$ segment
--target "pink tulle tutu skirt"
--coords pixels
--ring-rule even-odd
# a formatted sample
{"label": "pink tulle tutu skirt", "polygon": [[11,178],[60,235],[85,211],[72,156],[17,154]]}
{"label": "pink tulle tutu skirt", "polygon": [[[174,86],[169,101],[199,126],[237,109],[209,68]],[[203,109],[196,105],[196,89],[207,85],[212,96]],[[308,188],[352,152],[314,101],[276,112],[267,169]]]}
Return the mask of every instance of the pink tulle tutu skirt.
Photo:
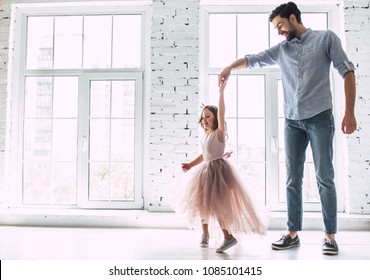
{"label": "pink tulle tutu skirt", "polygon": [[178,210],[185,213],[191,224],[197,223],[199,224],[201,220],[206,221],[216,221],[220,224],[222,228],[234,233],[247,233],[264,234],[267,228],[268,218],[266,209],[258,205],[257,201],[248,190],[246,184],[238,170],[226,159],[221,158],[211,161],[207,161],[202,163],[186,173],[181,182],[183,189]]}

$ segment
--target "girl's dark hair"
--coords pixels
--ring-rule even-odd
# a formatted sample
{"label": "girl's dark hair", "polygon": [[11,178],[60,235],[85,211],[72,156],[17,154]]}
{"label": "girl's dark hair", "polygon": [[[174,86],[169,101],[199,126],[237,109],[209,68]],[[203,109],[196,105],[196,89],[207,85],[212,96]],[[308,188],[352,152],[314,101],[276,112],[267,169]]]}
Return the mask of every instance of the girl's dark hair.
{"label": "girl's dark hair", "polygon": [[207,105],[203,107],[200,117],[198,121],[199,125],[200,123],[201,125],[204,130],[204,128],[202,124],[203,116],[202,116],[205,109],[207,109],[212,112],[215,117],[214,120],[214,125],[213,123],[214,129],[217,129],[218,127],[218,108],[215,106],[211,105]]}
{"label": "girl's dark hair", "polygon": [[301,13],[296,4],[292,2],[287,2],[289,3],[283,4],[279,6],[273,10],[269,17],[269,21],[272,22],[272,20],[277,16],[281,16],[279,17],[284,18],[289,19],[290,15],[294,14],[296,18],[298,23],[302,23],[301,20]]}
{"label": "girl's dark hair", "polygon": [[[217,129],[218,127],[218,108],[216,106],[212,105],[207,105],[203,107],[200,117],[198,121],[198,123],[203,127],[201,128],[205,129],[202,123],[203,117],[204,116],[202,116],[205,109],[207,109],[211,111],[214,115],[215,116],[213,125],[214,129]],[[228,139],[227,126],[226,121],[225,124],[225,139]]]}

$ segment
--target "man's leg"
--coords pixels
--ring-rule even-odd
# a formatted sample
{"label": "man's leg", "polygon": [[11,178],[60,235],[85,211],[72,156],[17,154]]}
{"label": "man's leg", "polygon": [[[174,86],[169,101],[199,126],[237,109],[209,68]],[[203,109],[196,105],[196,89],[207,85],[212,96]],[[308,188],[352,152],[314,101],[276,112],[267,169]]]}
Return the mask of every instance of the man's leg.
{"label": "man's leg", "polygon": [[302,219],[303,215],[302,200],[302,189],[305,155],[308,144],[308,138],[301,121],[285,120],[285,149],[286,171],[287,175],[286,182],[287,212],[288,219],[287,223],[288,229],[288,234],[284,235],[281,239],[271,245],[273,249],[286,249],[299,246],[299,239],[296,232],[302,230]]}
{"label": "man's leg", "polygon": [[[335,235],[337,231],[337,198],[334,180],[333,154],[334,122],[331,110],[328,110],[308,120],[306,124],[313,154],[317,182],[322,208],[322,212],[326,237],[330,239],[324,241],[323,253],[332,254],[338,254],[338,247],[334,240]],[[331,243],[326,246],[326,242]],[[331,247],[324,249],[324,247]]]}
{"label": "man's leg", "polygon": [[308,145],[308,137],[302,126],[300,121],[296,121],[286,120],[285,129],[285,149],[286,171],[287,175],[286,182],[287,210],[288,218],[287,226],[289,231],[302,231],[302,218],[303,214],[302,201],[302,189],[304,169],[304,164],[306,157],[305,153]]}

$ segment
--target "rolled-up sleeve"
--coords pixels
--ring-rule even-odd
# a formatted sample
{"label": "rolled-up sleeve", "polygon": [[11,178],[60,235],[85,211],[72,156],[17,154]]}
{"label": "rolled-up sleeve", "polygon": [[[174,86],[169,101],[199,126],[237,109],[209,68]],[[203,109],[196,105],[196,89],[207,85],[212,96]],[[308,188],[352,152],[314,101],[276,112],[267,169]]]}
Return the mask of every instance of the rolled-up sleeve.
{"label": "rolled-up sleeve", "polygon": [[247,67],[251,69],[251,68],[268,66],[272,65],[276,65],[278,62],[279,52],[280,46],[278,45],[271,48],[261,52],[257,54],[249,54],[245,55],[246,60],[247,59],[248,63]]}
{"label": "rolled-up sleeve", "polygon": [[343,66],[341,66],[338,70],[339,73],[343,78],[345,74],[350,71],[355,72],[355,68],[353,63],[350,61],[347,60],[343,62]]}
{"label": "rolled-up sleeve", "polygon": [[335,68],[342,77],[344,77],[347,72],[351,71],[355,72],[355,67],[353,63],[349,60],[343,48],[340,40],[334,32],[328,30],[327,34],[329,37],[328,44],[329,42],[330,57],[333,63],[334,68]]}

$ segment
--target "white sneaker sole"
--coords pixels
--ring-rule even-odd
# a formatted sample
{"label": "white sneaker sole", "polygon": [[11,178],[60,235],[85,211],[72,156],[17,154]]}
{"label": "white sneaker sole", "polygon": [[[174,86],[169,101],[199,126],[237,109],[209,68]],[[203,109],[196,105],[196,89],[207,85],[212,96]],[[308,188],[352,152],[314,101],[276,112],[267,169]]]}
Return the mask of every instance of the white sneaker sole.
{"label": "white sneaker sole", "polygon": [[272,249],[277,250],[285,250],[297,247],[300,247],[300,244],[292,244],[294,245],[290,245],[285,247],[281,247],[273,245],[271,245]]}

